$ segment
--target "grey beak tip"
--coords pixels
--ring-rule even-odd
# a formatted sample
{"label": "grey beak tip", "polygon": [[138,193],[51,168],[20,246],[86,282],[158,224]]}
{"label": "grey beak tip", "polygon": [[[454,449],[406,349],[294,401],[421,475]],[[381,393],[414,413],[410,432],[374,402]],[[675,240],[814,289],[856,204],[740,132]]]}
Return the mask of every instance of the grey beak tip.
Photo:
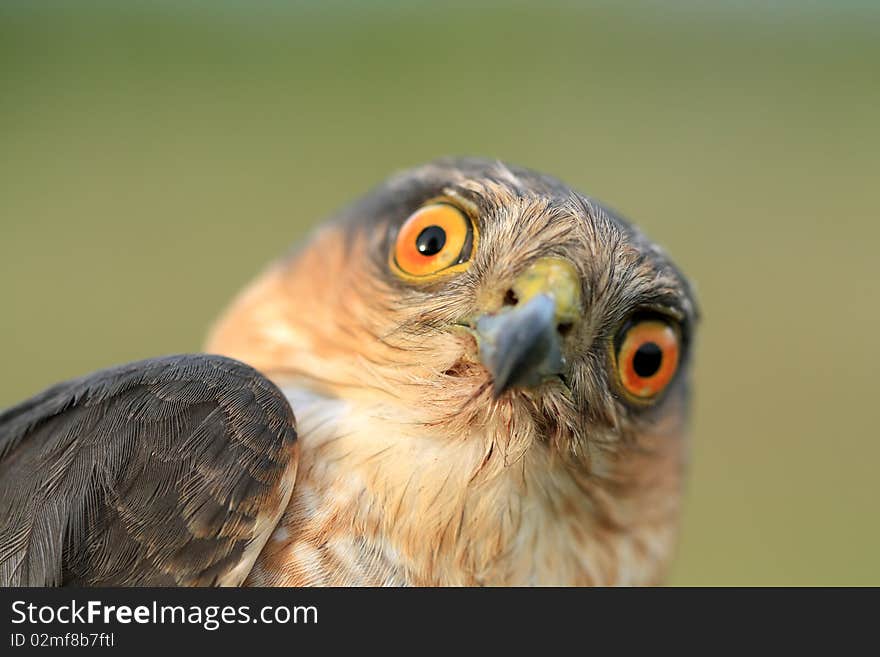
{"label": "grey beak tip", "polygon": [[498,400],[509,388],[509,386],[507,383],[499,381],[499,379],[493,377],[492,388],[492,395],[494,400]]}
{"label": "grey beak tip", "polygon": [[556,327],[554,301],[548,296],[540,295],[521,306],[517,306],[496,315],[481,317],[477,323],[481,359],[493,377],[493,396],[496,400],[509,389],[516,385],[535,386],[549,376],[562,372],[564,364],[559,337]]}

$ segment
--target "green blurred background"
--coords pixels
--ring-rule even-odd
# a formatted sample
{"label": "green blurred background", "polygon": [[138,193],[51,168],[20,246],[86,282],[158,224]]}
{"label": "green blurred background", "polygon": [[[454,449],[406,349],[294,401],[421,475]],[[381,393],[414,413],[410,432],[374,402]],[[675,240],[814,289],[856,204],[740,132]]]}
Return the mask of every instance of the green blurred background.
{"label": "green blurred background", "polygon": [[0,408],[57,381],[122,361],[198,349],[211,320],[246,281],[315,223],[395,170],[446,154],[488,155],[551,173],[627,213],[668,250],[696,284],[705,316],[697,353],[692,461],[683,536],[672,584],[880,584],[878,385],[880,307],[877,302],[878,187],[880,164],[880,5],[869,2],[548,2],[492,4],[420,2],[52,2],[1,0],[0,19]]}

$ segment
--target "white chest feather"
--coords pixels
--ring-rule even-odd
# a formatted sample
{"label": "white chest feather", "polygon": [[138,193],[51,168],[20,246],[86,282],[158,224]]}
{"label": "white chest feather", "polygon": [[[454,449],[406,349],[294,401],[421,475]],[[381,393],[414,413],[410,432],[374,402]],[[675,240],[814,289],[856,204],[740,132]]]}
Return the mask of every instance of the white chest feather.
{"label": "white chest feather", "polygon": [[665,532],[642,535],[617,531],[596,522],[596,502],[568,472],[551,476],[554,466],[545,449],[534,448],[511,459],[502,454],[502,446],[486,448],[485,436],[437,437],[421,425],[406,422],[395,409],[330,398],[302,389],[285,389],[296,416],[301,443],[301,459],[297,482],[287,511],[254,568],[248,583],[259,585],[477,585],[489,584],[542,585],[639,583],[650,579],[657,563],[650,553],[667,549]]}

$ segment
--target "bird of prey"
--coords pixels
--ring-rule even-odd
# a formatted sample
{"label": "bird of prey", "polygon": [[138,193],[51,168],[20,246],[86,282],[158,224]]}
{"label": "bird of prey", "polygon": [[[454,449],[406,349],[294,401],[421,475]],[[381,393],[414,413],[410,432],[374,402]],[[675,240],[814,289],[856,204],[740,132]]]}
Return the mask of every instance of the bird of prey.
{"label": "bird of prey", "polygon": [[690,284],[660,248],[609,208],[546,175],[494,161],[446,158],[398,174],[318,228],[305,243],[267,268],[231,305],[212,330],[204,353],[160,358],[107,370],[54,387],[0,414],[0,582],[4,585],[418,585],[641,585],[662,582],[675,544],[682,488],[691,350],[698,313]]}

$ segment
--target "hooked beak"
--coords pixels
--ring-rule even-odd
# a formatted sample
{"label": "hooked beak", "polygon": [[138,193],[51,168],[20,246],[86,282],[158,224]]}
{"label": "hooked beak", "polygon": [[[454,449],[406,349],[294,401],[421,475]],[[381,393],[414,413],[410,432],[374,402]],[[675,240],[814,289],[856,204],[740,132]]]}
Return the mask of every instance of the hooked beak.
{"label": "hooked beak", "polygon": [[534,263],[514,282],[509,295],[516,302],[501,307],[497,312],[484,314],[477,319],[475,324],[480,360],[493,376],[493,393],[496,398],[512,387],[532,387],[566,372],[566,363],[562,347],[563,335],[579,321],[582,314],[579,277],[570,262],[556,258],[542,258]]}

